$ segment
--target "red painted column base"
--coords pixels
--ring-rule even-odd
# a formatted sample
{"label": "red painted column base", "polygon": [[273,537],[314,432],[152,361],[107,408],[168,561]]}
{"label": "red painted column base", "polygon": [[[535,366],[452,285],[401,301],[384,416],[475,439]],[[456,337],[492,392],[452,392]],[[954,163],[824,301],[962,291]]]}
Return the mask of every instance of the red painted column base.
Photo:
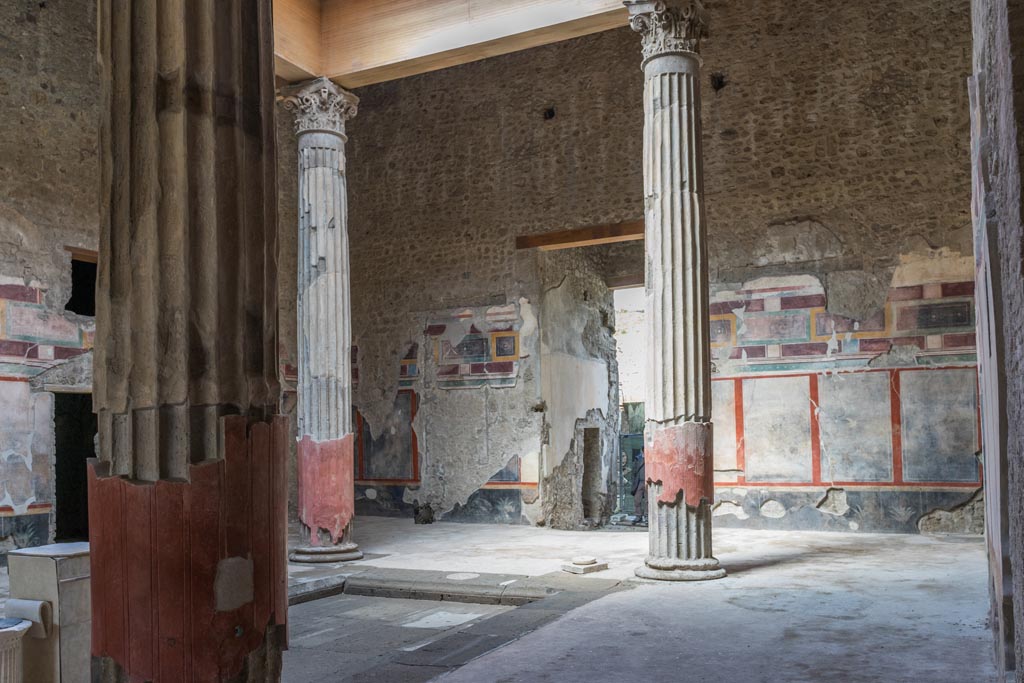
{"label": "red painted column base", "polygon": [[679,425],[654,428],[651,442],[644,452],[646,478],[648,483],[660,483],[662,488],[657,500],[662,503],[676,505],[682,497],[690,507],[698,507],[703,499],[711,504],[714,499],[713,436],[712,423],[697,423],[691,422]]}
{"label": "red painted column base", "polygon": [[307,434],[297,443],[299,516],[309,543],[293,550],[288,558],[295,562],[341,562],[361,559],[363,554],[351,539],[351,521],[354,515],[354,480],[353,435],[349,434],[339,439],[317,442]]}
{"label": "red painted column base", "polygon": [[688,422],[671,426],[651,426],[650,441],[645,449],[645,469],[648,494],[649,553],[643,566],[637,568],[634,573],[640,578],[673,581],[696,581],[722,578],[727,574],[712,553],[712,504],[714,496],[713,459],[713,429],[711,423]]}
{"label": "red painted column base", "polygon": [[159,681],[169,683],[181,681],[277,680],[268,668],[279,667],[279,650],[287,646],[287,456],[288,420],[278,415],[269,422],[249,423],[245,416],[223,417],[224,459],[189,466],[190,481],[135,482],[108,474],[109,464],[92,460],[87,468],[91,558],[93,680]]}

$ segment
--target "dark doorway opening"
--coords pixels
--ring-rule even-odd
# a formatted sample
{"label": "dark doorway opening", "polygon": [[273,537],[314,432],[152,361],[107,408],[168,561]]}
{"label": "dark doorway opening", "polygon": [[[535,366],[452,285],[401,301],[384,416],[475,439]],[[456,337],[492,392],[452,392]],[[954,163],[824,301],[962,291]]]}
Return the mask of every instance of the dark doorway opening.
{"label": "dark doorway opening", "polygon": [[71,295],[65,307],[66,310],[85,316],[95,316],[95,295],[97,275],[97,263],[72,258],[71,262],[72,276],[72,290]]}
{"label": "dark doorway opening", "polygon": [[604,497],[602,490],[602,453],[601,430],[597,428],[584,428],[583,433],[583,470],[582,493],[583,515],[585,519],[597,519],[601,517]]}
{"label": "dark doorway opening", "polygon": [[94,439],[97,432],[97,419],[92,410],[92,394],[56,393],[54,408],[56,459],[56,521],[55,540],[60,541],[88,541],[88,515],[86,465],[87,459],[94,456]]}

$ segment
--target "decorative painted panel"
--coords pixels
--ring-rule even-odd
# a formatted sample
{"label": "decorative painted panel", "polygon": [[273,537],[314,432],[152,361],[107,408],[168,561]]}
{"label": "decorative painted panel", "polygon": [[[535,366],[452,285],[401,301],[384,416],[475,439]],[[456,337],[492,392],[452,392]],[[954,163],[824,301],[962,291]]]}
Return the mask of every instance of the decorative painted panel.
{"label": "decorative painted panel", "polygon": [[743,382],[744,445],[747,482],[779,482],[796,483],[812,481],[811,431],[809,382],[807,377],[746,378]]}
{"label": "decorative painted panel", "polygon": [[821,433],[821,476],[825,482],[883,482],[893,480],[893,455],[889,373],[884,372],[826,374],[819,378],[819,406],[818,417]]}
{"label": "decorative painted panel", "polygon": [[979,477],[979,463],[975,454],[979,449],[976,374],[974,369],[939,369],[935,370],[901,373],[900,390],[902,422],[903,474],[905,481],[918,482],[976,482]]}

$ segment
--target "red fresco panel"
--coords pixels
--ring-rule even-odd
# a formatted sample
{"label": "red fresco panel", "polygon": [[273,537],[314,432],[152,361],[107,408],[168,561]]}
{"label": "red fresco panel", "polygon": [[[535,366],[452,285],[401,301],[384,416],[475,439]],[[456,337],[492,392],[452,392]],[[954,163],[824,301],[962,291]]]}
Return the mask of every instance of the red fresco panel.
{"label": "red fresco panel", "polygon": [[893,483],[902,483],[903,477],[902,448],[902,419],[900,391],[900,374],[898,369],[892,369],[890,373],[890,415],[892,430],[893,476]]}
{"label": "red fresco panel", "polygon": [[942,297],[946,297],[973,296],[975,289],[975,282],[971,281],[954,283],[943,283],[941,286]]}
{"label": "red fresco panel", "polygon": [[889,301],[896,301],[919,300],[923,298],[923,288],[920,284],[915,286],[899,287],[890,288],[888,298]]}
{"label": "red fresco panel", "polygon": [[781,309],[786,310],[803,309],[821,307],[826,306],[826,297],[822,294],[817,294],[813,295],[804,295],[787,297],[783,297],[781,301]]}
{"label": "red fresco panel", "polygon": [[710,315],[720,315],[731,314],[736,309],[744,308],[745,302],[743,301],[727,301],[725,302],[714,302],[709,305],[709,311]]}
{"label": "red fresco panel", "polygon": [[975,333],[963,333],[961,334],[946,334],[943,338],[943,348],[972,348],[976,346],[976,337]]}
{"label": "red fresco panel", "polygon": [[14,300],[29,303],[39,303],[38,289],[21,285],[7,284],[5,285],[0,285],[0,299]]}

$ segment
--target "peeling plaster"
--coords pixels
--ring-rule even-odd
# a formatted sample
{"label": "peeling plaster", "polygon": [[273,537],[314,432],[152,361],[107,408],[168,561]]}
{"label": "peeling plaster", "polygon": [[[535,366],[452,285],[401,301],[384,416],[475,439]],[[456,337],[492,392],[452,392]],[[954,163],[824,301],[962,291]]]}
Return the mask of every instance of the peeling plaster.
{"label": "peeling plaster", "polygon": [[840,516],[844,516],[850,509],[848,505],[846,491],[841,488],[829,488],[815,507],[823,513]]}
{"label": "peeling plaster", "polygon": [[891,287],[897,287],[953,281],[973,281],[975,273],[975,265],[973,255],[965,255],[946,247],[936,249],[927,248],[923,251],[917,251],[900,255],[899,264],[895,269],[891,283]]}
{"label": "peeling plaster", "polygon": [[937,509],[921,516],[917,525],[921,533],[939,533],[980,534],[984,533],[984,492],[979,488],[970,499],[949,509]]}
{"label": "peeling plaster", "polygon": [[879,355],[869,361],[868,367],[875,368],[900,367],[913,366],[916,362],[916,357],[921,351],[920,347],[914,344],[903,344],[899,345],[890,345],[889,351]]}

